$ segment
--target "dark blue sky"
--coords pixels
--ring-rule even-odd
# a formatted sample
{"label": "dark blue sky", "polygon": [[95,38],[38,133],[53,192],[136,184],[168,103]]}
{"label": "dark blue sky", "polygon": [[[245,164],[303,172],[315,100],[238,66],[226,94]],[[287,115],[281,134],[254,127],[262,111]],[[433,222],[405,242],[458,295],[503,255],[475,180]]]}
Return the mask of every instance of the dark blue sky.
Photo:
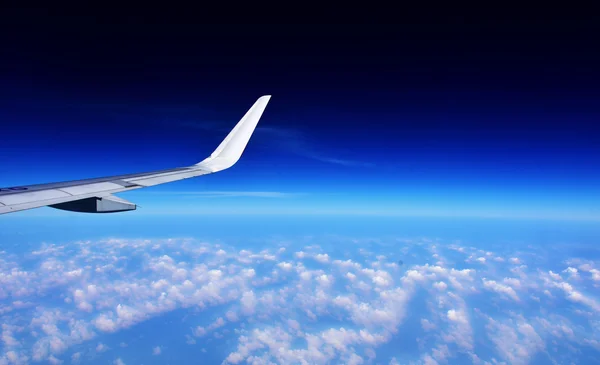
{"label": "dark blue sky", "polygon": [[[580,23],[556,25],[536,22],[476,25],[440,24],[327,26],[289,25],[251,26],[96,25],[91,18],[46,17],[33,13],[13,14],[2,37],[0,80],[0,122],[3,128],[0,149],[0,185],[7,186],[56,181],[183,166],[200,161],[210,153],[259,95],[274,95],[239,165],[219,174],[127,194],[148,212],[254,212],[449,215],[599,219],[600,97],[600,54],[593,28]],[[211,199],[196,192],[212,192]]]}

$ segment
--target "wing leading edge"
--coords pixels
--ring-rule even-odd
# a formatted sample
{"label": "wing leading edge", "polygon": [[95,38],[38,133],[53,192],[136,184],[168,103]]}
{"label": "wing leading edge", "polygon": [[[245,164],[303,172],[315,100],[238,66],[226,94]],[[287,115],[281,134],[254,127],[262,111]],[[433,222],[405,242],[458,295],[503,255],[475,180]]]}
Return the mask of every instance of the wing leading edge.
{"label": "wing leading edge", "polygon": [[150,172],[46,184],[6,188],[0,188],[0,214],[47,206],[59,209],[79,212],[104,213],[127,211],[136,209],[136,205],[112,194],[204,175],[224,170],[234,165],[240,158],[252,134],[270,99],[271,95],[266,95],[259,98],[210,156],[202,161],[192,166]]}

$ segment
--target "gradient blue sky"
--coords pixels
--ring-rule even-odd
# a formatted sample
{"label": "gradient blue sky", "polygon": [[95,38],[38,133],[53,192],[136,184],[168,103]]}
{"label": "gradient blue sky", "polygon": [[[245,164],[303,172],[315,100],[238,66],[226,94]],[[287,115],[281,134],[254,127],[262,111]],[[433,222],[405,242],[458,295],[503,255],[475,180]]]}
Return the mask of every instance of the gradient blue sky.
{"label": "gradient blue sky", "polygon": [[[600,220],[598,104],[600,51],[589,45],[593,35],[586,26],[529,24],[459,26],[455,24],[387,26],[265,26],[241,31],[237,27],[146,26],[120,25],[93,27],[71,18],[58,18],[62,25],[41,33],[13,23],[3,54],[0,81],[0,121],[3,129],[0,150],[0,186],[13,186],[154,170],[197,163],[212,151],[259,95],[274,95],[239,165],[218,174],[123,194],[143,208],[132,214],[234,214],[351,214],[429,216],[521,217],[585,220]],[[46,208],[18,215],[70,214]],[[35,13],[28,15],[33,22],[45,20]]]}

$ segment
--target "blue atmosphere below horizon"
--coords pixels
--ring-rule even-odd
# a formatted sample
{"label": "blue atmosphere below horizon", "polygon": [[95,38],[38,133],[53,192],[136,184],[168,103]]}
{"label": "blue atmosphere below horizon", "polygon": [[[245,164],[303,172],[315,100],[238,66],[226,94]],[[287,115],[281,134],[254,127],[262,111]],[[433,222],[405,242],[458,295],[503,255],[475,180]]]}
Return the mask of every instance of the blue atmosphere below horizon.
{"label": "blue atmosphere below horizon", "polygon": [[498,364],[595,363],[600,349],[600,332],[595,324],[600,305],[597,290],[600,279],[597,223],[587,222],[510,221],[479,219],[377,217],[239,216],[228,217],[113,215],[64,217],[33,217],[0,221],[0,314],[3,320],[0,364],[159,364],[198,361],[204,364],[339,364],[431,365],[449,363]]}

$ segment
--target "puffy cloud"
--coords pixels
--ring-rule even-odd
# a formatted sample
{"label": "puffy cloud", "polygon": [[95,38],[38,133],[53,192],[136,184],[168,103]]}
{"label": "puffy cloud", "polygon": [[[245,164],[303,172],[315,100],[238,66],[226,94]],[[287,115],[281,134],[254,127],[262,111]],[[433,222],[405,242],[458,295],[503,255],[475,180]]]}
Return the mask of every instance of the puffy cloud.
{"label": "puffy cloud", "polygon": [[588,273],[592,274],[592,279],[595,281],[600,281],[600,270],[596,269],[592,269],[588,271],[590,272]]}
{"label": "puffy cloud", "polygon": [[250,314],[254,313],[257,302],[255,295],[253,291],[247,291],[243,293],[243,294],[240,301],[242,308],[243,313],[247,315],[252,315]]}
{"label": "puffy cloud", "polygon": [[59,365],[63,363],[63,361],[57,358],[53,355],[50,355],[47,359],[50,364],[55,365]]}
{"label": "puffy cloud", "polygon": [[102,343],[98,343],[98,345],[96,347],[96,352],[100,353],[108,350],[108,346]]}
{"label": "puffy cloud", "polygon": [[562,278],[559,274],[555,273],[554,272],[550,270],[549,273],[550,277],[554,280],[562,280]]}
{"label": "puffy cloud", "polygon": [[468,320],[465,313],[461,311],[458,311],[454,309],[448,310],[447,317],[447,318],[451,321],[459,323],[468,323]]}
{"label": "puffy cloud", "polygon": [[515,319],[509,319],[501,322],[488,317],[488,323],[486,326],[488,335],[496,346],[496,349],[503,359],[512,364],[528,364],[531,359],[538,352],[543,351],[545,347],[545,343],[536,331],[531,325],[521,318]]}
{"label": "puffy cloud", "polygon": [[[562,281],[554,280],[553,276],[549,275],[551,278],[543,277],[545,286],[549,288],[555,288],[561,290],[564,294],[566,299],[572,302],[577,303],[584,305],[597,312],[600,312],[600,303],[593,298],[577,290],[572,284]],[[551,293],[548,290],[548,292],[551,297]]]}
{"label": "puffy cloud", "polygon": [[314,257],[315,260],[321,263],[325,263],[329,262],[329,255],[325,253],[326,254],[316,254]]}
{"label": "puffy cloud", "polygon": [[579,278],[579,274],[577,269],[573,267],[567,267],[563,272],[567,274],[569,279],[577,279]]}
{"label": "puffy cloud", "polygon": [[283,270],[288,271],[292,270],[293,269],[293,265],[291,263],[287,262],[282,262],[277,264],[277,266]]}
{"label": "puffy cloud", "polygon": [[521,282],[519,279],[513,278],[504,278],[503,281],[505,284],[513,288],[520,289],[521,287]]}
{"label": "puffy cloud", "polygon": [[360,270],[361,268],[361,264],[352,260],[348,259],[346,260],[333,260],[334,265],[347,270]]}
{"label": "puffy cloud", "polygon": [[507,285],[499,283],[493,280],[488,280],[485,278],[482,279],[484,288],[504,295],[516,301],[520,301],[518,296],[513,288]]}
{"label": "puffy cloud", "polygon": [[435,288],[441,291],[445,291],[446,290],[448,286],[445,282],[441,281],[439,282],[435,282],[433,285]]}
{"label": "puffy cloud", "polygon": [[431,323],[429,320],[425,319],[421,319],[421,325],[423,329],[423,330],[427,332],[435,329],[436,328],[435,324]]}
{"label": "puffy cloud", "polygon": [[352,353],[349,357],[346,363],[349,365],[360,365],[364,363],[364,362],[363,358],[354,353]]}
{"label": "puffy cloud", "polygon": [[423,281],[425,280],[425,276],[423,274],[416,270],[408,270],[404,278],[405,281],[408,282]]}

